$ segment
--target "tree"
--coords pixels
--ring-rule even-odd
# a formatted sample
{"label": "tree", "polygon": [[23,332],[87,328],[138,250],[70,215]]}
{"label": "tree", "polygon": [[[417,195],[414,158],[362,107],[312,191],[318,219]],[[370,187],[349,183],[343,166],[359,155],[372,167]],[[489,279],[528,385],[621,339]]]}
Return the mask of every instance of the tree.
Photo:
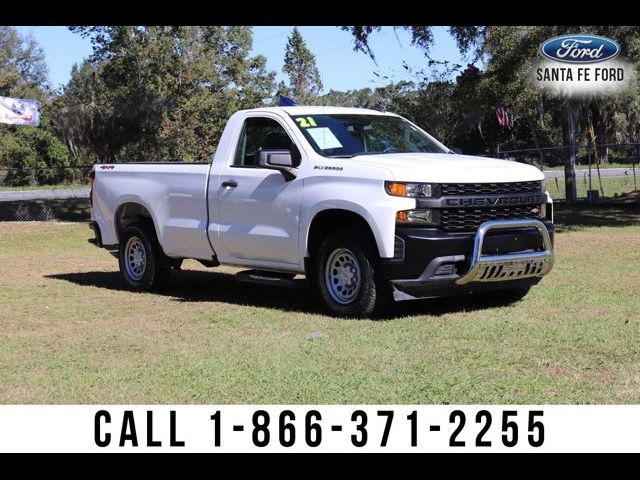
{"label": "tree", "polygon": [[[640,27],[610,26],[456,26],[448,30],[456,40],[460,51],[483,61],[484,70],[474,72],[468,69],[457,80],[453,89],[433,81],[420,81],[417,88],[397,105],[409,103],[408,110],[418,117],[423,114],[422,122],[429,124],[429,115],[436,123],[446,121],[447,129],[456,140],[472,146],[473,150],[482,149],[486,153],[494,152],[497,144],[506,144],[516,148],[533,146],[538,149],[541,160],[549,158],[542,150],[543,146],[567,145],[562,157],[565,167],[566,198],[570,201],[575,200],[575,174],[576,144],[587,143],[586,126],[591,118],[600,143],[610,139],[636,141],[640,133],[637,120],[640,113],[640,89],[637,84],[628,91],[604,97],[573,99],[546,96],[529,82],[529,75],[538,56],[539,43],[551,37],[574,32],[590,33],[617,39],[625,55],[633,62],[637,70],[640,63]],[[382,28],[378,26],[353,27],[341,27],[354,35],[354,49],[374,55],[369,45],[370,35]],[[411,30],[413,43],[424,49],[427,58],[433,42],[432,26],[414,26],[410,27],[393,27]],[[495,107],[507,107],[515,120],[513,128],[497,127],[495,117],[492,113]],[[445,100],[456,108],[452,115],[444,108],[437,108],[438,100],[448,92],[451,96]],[[606,159],[606,149],[598,156]]]}
{"label": "tree", "polygon": [[[375,59],[375,52],[370,48],[369,41],[370,35],[381,30],[382,26],[343,26],[342,29],[351,33],[354,38],[354,50],[361,51],[367,53],[373,59]],[[402,28],[411,32],[412,36],[412,44],[420,47],[427,52],[432,45],[434,40],[432,26],[401,26],[403,27],[393,26],[394,29]],[[457,27],[450,27],[453,29]]]}
{"label": "tree", "polygon": [[189,161],[202,161],[211,155],[229,116],[238,109],[260,106],[273,94],[275,73],[266,71],[266,59],[261,56],[251,57],[252,35],[250,27],[190,26],[109,26],[105,27],[71,27],[73,31],[91,39],[94,50],[88,66],[77,69],[59,104],[63,134],[71,148],[70,139],[76,138],[99,159],[106,161],[179,159]]}
{"label": "tree", "polygon": [[[519,127],[528,130],[530,142],[538,146],[541,138],[551,140],[554,144],[567,146],[564,155],[566,199],[574,202],[576,189],[575,176],[576,144],[587,144],[586,127],[590,117],[594,119],[600,140],[606,139],[608,135],[615,136],[615,132],[606,130],[616,124],[616,129],[623,124],[612,120],[618,112],[627,110],[631,112],[635,102],[629,102],[628,94],[638,98],[639,92],[637,86],[626,94],[601,97],[569,98],[545,96],[528,81],[528,75],[538,57],[537,53],[540,43],[548,38],[577,31],[615,38],[620,43],[623,50],[637,65],[640,58],[640,28],[636,27],[540,26],[533,27],[515,26],[502,27],[486,27],[475,41],[478,51],[485,57],[487,64],[487,84],[488,96],[510,107],[518,118]],[[628,103],[624,104],[619,100],[625,96]],[[563,133],[561,138],[553,130]]]}
{"label": "tree", "polygon": [[317,98],[314,102],[321,105],[339,106],[361,108],[378,108],[380,100],[377,90],[372,90],[369,88],[363,88],[344,91],[331,90],[327,93]]}
{"label": "tree", "polygon": [[109,163],[117,161],[119,152],[128,144],[137,140],[139,135],[139,126],[129,114],[127,108],[115,108],[113,95],[108,90],[102,78],[102,62],[84,61],[80,66],[73,65],[70,82],[64,87],[62,96],[54,100],[53,117],[56,133],[64,142],[76,163],[89,164],[98,162]]}
{"label": "tree", "polygon": [[47,82],[47,69],[42,49],[32,37],[22,36],[14,27],[0,26],[0,96],[26,97],[43,100],[48,89]]}
{"label": "tree", "polygon": [[323,88],[320,74],[315,61],[315,57],[308,48],[299,30],[295,27],[288,39],[284,61],[283,72],[287,74],[289,78],[289,88],[292,96],[301,104],[309,104],[320,94]]}
{"label": "tree", "polygon": [[48,184],[61,183],[71,178],[76,172],[71,169],[62,168],[70,165],[69,155],[63,143],[59,141],[51,127],[47,114],[41,116],[41,122],[39,127],[18,126],[12,127],[10,131],[0,132],[0,168],[9,167],[4,183],[12,186]]}
{"label": "tree", "polygon": [[64,180],[68,171],[60,168],[69,165],[69,156],[63,144],[56,137],[50,121],[51,94],[47,80],[47,70],[42,49],[33,38],[21,35],[15,28],[0,26],[0,96],[36,99],[41,102],[41,121],[39,127],[0,124],[0,167],[9,167],[4,183],[12,185],[29,185],[53,183]]}

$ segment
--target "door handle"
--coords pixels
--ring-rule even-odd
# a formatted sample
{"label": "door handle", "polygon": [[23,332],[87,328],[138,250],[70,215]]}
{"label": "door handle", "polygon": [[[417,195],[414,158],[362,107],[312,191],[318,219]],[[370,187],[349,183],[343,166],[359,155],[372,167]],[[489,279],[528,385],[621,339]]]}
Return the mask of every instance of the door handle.
{"label": "door handle", "polygon": [[222,187],[229,188],[234,188],[238,186],[238,183],[234,180],[230,180],[222,182]]}

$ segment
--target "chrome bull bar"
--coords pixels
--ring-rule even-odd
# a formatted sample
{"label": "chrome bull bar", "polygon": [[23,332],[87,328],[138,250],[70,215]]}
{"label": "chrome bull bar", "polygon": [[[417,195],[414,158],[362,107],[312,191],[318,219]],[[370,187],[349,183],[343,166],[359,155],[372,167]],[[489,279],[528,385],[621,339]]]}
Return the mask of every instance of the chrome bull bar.
{"label": "chrome bull bar", "polygon": [[[465,284],[471,282],[485,282],[515,280],[530,277],[542,277],[551,271],[554,261],[553,250],[549,234],[545,226],[541,221],[533,219],[489,221],[483,223],[479,228],[475,236],[469,271],[456,280],[456,284]],[[500,230],[525,229],[523,228],[536,228],[541,236],[543,251],[537,252],[507,254],[503,255],[481,255],[485,236],[489,231]]]}

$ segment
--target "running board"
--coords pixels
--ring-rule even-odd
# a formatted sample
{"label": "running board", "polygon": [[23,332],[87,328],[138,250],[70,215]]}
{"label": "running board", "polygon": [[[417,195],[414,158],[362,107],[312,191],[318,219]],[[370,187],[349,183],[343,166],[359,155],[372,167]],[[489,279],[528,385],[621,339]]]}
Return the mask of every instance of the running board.
{"label": "running board", "polygon": [[291,278],[291,275],[275,272],[256,270],[247,270],[239,272],[234,275],[235,279],[242,282],[276,286],[291,288],[306,288],[306,281],[303,279],[299,279]]}

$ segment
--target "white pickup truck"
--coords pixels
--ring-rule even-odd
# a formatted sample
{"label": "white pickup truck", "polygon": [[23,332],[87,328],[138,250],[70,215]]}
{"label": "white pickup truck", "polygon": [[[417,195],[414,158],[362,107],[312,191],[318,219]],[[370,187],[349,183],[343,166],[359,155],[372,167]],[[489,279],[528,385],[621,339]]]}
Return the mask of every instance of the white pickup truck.
{"label": "white pickup truck", "polygon": [[553,268],[553,205],[545,189],[543,173],[534,167],[515,162],[456,154],[412,123],[394,114],[363,109],[297,106],[261,108],[237,112],[230,118],[210,163],[151,163],[97,164],[92,172],[91,226],[96,235],[90,241],[117,254],[121,272],[128,287],[135,290],[154,290],[164,286],[172,269],[179,269],[183,259],[196,259],[206,266],[231,265],[250,269],[236,274],[242,280],[292,287],[303,275],[330,313],[339,316],[363,317],[377,314],[391,301],[498,290],[509,302],[519,298]]}

